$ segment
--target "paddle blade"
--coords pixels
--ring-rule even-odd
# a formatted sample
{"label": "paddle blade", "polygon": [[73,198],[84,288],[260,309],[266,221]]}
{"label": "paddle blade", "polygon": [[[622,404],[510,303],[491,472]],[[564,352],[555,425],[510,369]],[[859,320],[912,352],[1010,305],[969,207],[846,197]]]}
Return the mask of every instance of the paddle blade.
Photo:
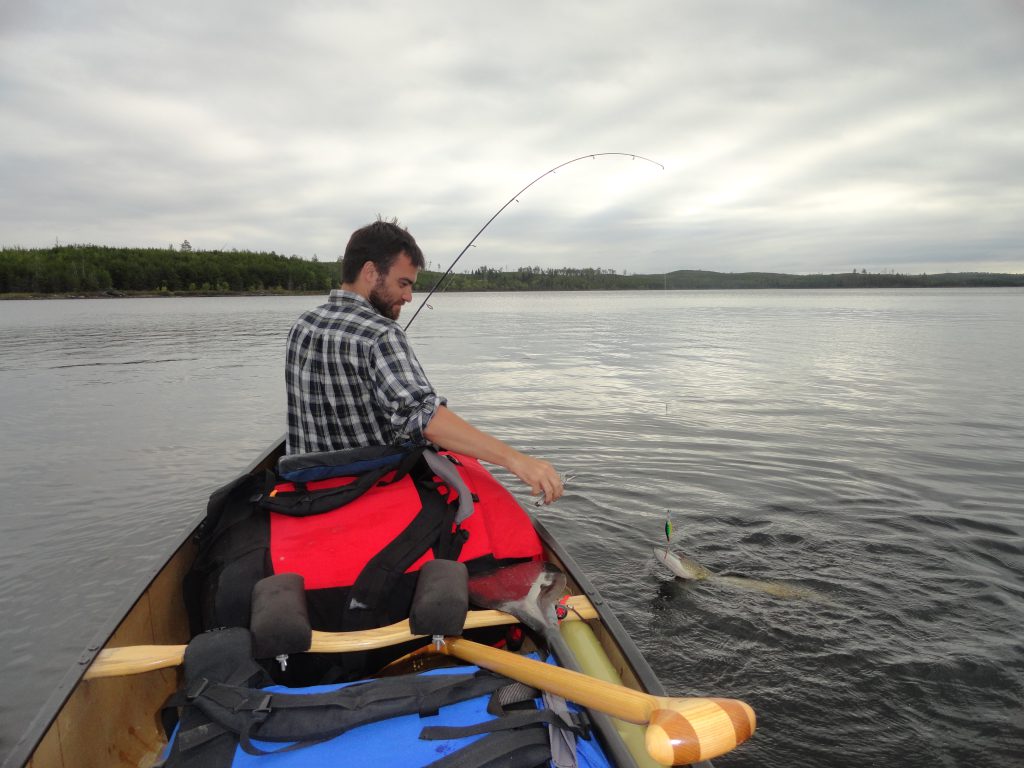
{"label": "paddle blade", "polygon": [[688,699],[661,700],[669,706],[652,710],[646,736],[646,745],[649,755],[662,765],[686,765],[717,757],[731,750],[748,739],[756,729],[756,717],[752,708],[744,702],[735,699],[713,698],[694,698]]}
{"label": "paddle blade", "polygon": [[469,600],[479,607],[496,609],[515,616],[532,629],[543,632],[558,624],[555,615],[555,605],[565,592],[566,578],[564,572],[549,562],[531,561],[524,563],[503,567],[491,572],[469,578]]}

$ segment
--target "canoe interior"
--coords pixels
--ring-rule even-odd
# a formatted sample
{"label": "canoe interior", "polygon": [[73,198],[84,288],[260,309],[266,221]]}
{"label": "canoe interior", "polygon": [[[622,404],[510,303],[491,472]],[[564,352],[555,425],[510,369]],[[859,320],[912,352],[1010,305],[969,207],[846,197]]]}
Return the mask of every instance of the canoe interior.
{"label": "canoe interior", "polygon": [[[28,766],[32,768],[133,768],[151,765],[166,743],[159,717],[160,706],[182,684],[181,668],[159,670],[128,676],[82,680],[82,675],[101,648],[135,645],[175,645],[189,642],[189,627],[181,589],[182,580],[197,554],[191,532],[134,602],[111,632],[105,632],[84,654],[3,767]],[[540,523],[536,524],[548,558],[566,571],[572,593],[589,595],[602,620],[589,622],[625,685],[663,696],[664,689],[603,600],[569,556]],[[248,471],[272,467],[284,446],[277,441]]]}
{"label": "canoe interior", "polygon": [[[74,688],[29,761],[30,768],[57,768],[115,766],[122,767],[151,766],[165,741],[158,713],[163,703],[181,684],[181,669],[164,669],[128,676],[80,681]],[[190,538],[172,557],[120,623],[104,647],[154,644],[158,645],[187,643],[189,639],[188,621],[181,592],[182,580],[195,556],[195,547]],[[81,664],[81,673],[89,665]]]}

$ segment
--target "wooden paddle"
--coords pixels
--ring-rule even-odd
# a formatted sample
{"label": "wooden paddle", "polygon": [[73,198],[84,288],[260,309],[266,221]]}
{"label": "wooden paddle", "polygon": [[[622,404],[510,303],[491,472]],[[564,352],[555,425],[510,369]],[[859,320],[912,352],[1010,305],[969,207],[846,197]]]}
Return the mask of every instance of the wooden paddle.
{"label": "wooden paddle", "polygon": [[751,707],[740,700],[717,698],[676,698],[655,696],[600,680],[583,674],[456,637],[448,637],[439,651],[540,689],[551,692],[584,706],[630,722],[647,725],[646,746],[651,757],[662,765],[688,764],[717,757],[731,750],[749,738],[756,728],[756,717]]}
{"label": "wooden paddle", "polygon": [[[183,662],[186,645],[142,645],[102,649],[85,673],[85,679],[128,675],[177,666]],[[310,652],[333,653],[363,651],[389,646],[426,636],[411,634],[408,619],[386,627],[348,632],[329,632],[313,631]],[[464,628],[469,629],[519,623],[519,619],[513,615],[495,610],[481,610],[468,612]],[[569,603],[584,619],[596,619],[598,614],[585,596],[574,596]]]}
{"label": "wooden paddle", "polygon": [[[526,625],[539,633],[561,664],[561,668],[543,664],[522,673],[532,675],[529,680],[517,675],[514,662],[503,656],[482,655],[490,649],[473,644],[471,657],[459,651],[467,641],[454,642],[452,649],[442,651],[571,700],[584,706],[629,722],[648,725],[645,740],[647,752],[655,760],[664,765],[709,759],[730,750],[747,739],[755,730],[756,720],[753,710],[744,702],[730,699],[657,697],[583,675],[574,656],[558,630],[555,606],[564,592],[567,577],[551,562],[534,561],[505,567],[469,579],[468,588],[471,603],[515,615]],[[599,717],[595,716],[595,726],[603,727]]]}

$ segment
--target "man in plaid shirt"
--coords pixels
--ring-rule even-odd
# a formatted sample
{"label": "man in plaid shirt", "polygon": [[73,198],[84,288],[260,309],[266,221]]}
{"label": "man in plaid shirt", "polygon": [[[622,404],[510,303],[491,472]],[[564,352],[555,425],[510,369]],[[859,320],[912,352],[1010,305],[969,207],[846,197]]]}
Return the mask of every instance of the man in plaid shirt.
{"label": "man in plaid shirt", "polygon": [[342,286],[331,292],[328,303],[303,314],[292,327],[287,341],[286,374],[288,428],[287,445],[288,454],[328,451],[375,445],[402,446],[430,443],[507,468],[548,503],[562,496],[563,483],[550,463],[523,454],[494,437],[475,428],[446,407],[446,399],[435,393],[397,320],[402,306],[412,300],[412,291],[420,270],[425,266],[423,255],[411,234],[394,221],[378,220],[352,234],[342,261]]}

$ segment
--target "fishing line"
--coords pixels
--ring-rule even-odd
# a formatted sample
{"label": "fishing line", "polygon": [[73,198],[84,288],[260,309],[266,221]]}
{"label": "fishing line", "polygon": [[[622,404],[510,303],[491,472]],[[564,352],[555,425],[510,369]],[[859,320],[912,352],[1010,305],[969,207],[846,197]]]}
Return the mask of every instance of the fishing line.
{"label": "fishing line", "polygon": [[420,312],[444,280],[450,276],[456,264],[487,228],[506,208],[514,202],[518,202],[517,198],[538,182],[547,176],[566,166],[584,159],[594,159],[605,156],[623,156],[642,160],[657,165],[664,171],[664,165],[649,158],[634,153],[614,152],[601,152],[578,157],[555,166],[539,176],[524,187],[499,208],[460,252],[447,269],[435,283],[403,329],[407,331]]}

